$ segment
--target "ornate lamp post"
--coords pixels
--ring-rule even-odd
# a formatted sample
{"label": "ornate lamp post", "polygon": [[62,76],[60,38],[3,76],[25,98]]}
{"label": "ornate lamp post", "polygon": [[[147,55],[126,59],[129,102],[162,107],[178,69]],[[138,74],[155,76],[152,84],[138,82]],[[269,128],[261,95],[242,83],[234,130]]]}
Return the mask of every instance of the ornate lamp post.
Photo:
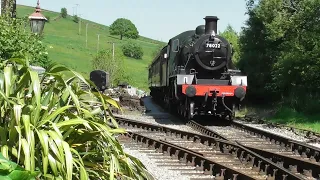
{"label": "ornate lamp post", "polygon": [[39,0],[37,1],[37,5],[34,13],[33,13],[29,16],[31,31],[34,33],[38,34],[42,34],[44,27],[45,23],[47,20],[41,13],[40,5],[38,4],[40,4]]}

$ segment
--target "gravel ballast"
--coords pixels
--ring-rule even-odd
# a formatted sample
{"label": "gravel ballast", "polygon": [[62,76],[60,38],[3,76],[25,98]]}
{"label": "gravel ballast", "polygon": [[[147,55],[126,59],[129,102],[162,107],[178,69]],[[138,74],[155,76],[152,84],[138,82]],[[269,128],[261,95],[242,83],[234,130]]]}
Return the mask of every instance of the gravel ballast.
{"label": "gravel ballast", "polygon": [[[262,130],[270,132],[287,138],[298,141],[302,142],[306,142],[311,139],[309,139],[302,136],[304,135],[299,135],[289,130],[284,129],[275,127],[268,127],[268,125],[266,124],[262,124],[250,123],[243,121],[238,120],[234,122],[238,122],[242,124]],[[320,144],[318,143],[307,143],[307,144],[320,148]]]}

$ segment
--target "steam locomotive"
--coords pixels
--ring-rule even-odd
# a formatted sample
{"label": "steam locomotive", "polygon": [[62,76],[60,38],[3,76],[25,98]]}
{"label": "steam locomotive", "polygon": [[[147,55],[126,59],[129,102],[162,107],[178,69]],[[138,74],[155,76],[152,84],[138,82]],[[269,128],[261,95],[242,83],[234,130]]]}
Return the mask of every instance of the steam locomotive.
{"label": "steam locomotive", "polygon": [[232,44],[225,39],[217,34],[217,22],[219,19],[215,16],[205,16],[205,25],[200,25],[194,30],[186,31],[170,39],[168,43],[155,58],[150,65],[148,77],[150,93],[153,99],[163,104],[167,110],[178,113],[188,119],[193,119],[195,115],[209,115],[218,116],[227,120],[233,120],[235,116],[235,107],[240,108],[240,103],[245,98],[247,87],[247,76],[243,75],[241,71],[236,69],[232,61],[233,51]]}

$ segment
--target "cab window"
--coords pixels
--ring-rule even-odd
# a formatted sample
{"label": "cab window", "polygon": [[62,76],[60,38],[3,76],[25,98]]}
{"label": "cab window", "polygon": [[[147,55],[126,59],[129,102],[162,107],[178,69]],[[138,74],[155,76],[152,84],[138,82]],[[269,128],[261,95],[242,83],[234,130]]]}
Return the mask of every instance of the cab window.
{"label": "cab window", "polygon": [[179,50],[179,39],[177,39],[173,41],[172,44],[172,51],[174,52],[178,52]]}

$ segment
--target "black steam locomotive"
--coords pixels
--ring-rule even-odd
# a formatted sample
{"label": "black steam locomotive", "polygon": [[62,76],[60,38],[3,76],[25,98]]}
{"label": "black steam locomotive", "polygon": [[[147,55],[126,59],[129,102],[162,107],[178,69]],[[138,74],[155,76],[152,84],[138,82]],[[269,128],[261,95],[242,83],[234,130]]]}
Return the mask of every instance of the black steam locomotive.
{"label": "black steam locomotive", "polygon": [[244,99],[246,92],[247,80],[247,76],[242,75],[241,71],[235,69],[232,59],[233,52],[232,45],[224,38],[217,34],[217,24],[218,18],[215,16],[208,16],[204,18],[205,20],[205,25],[200,25],[194,30],[186,31],[170,39],[167,45],[161,51],[157,57],[153,61],[149,67],[149,81],[150,95],[156,100],[163,103],[168,110],[177,112],[190,120],[196,115],[211,115],[220,116],[226,119],[233,120],[235,113],[235,107]]}

